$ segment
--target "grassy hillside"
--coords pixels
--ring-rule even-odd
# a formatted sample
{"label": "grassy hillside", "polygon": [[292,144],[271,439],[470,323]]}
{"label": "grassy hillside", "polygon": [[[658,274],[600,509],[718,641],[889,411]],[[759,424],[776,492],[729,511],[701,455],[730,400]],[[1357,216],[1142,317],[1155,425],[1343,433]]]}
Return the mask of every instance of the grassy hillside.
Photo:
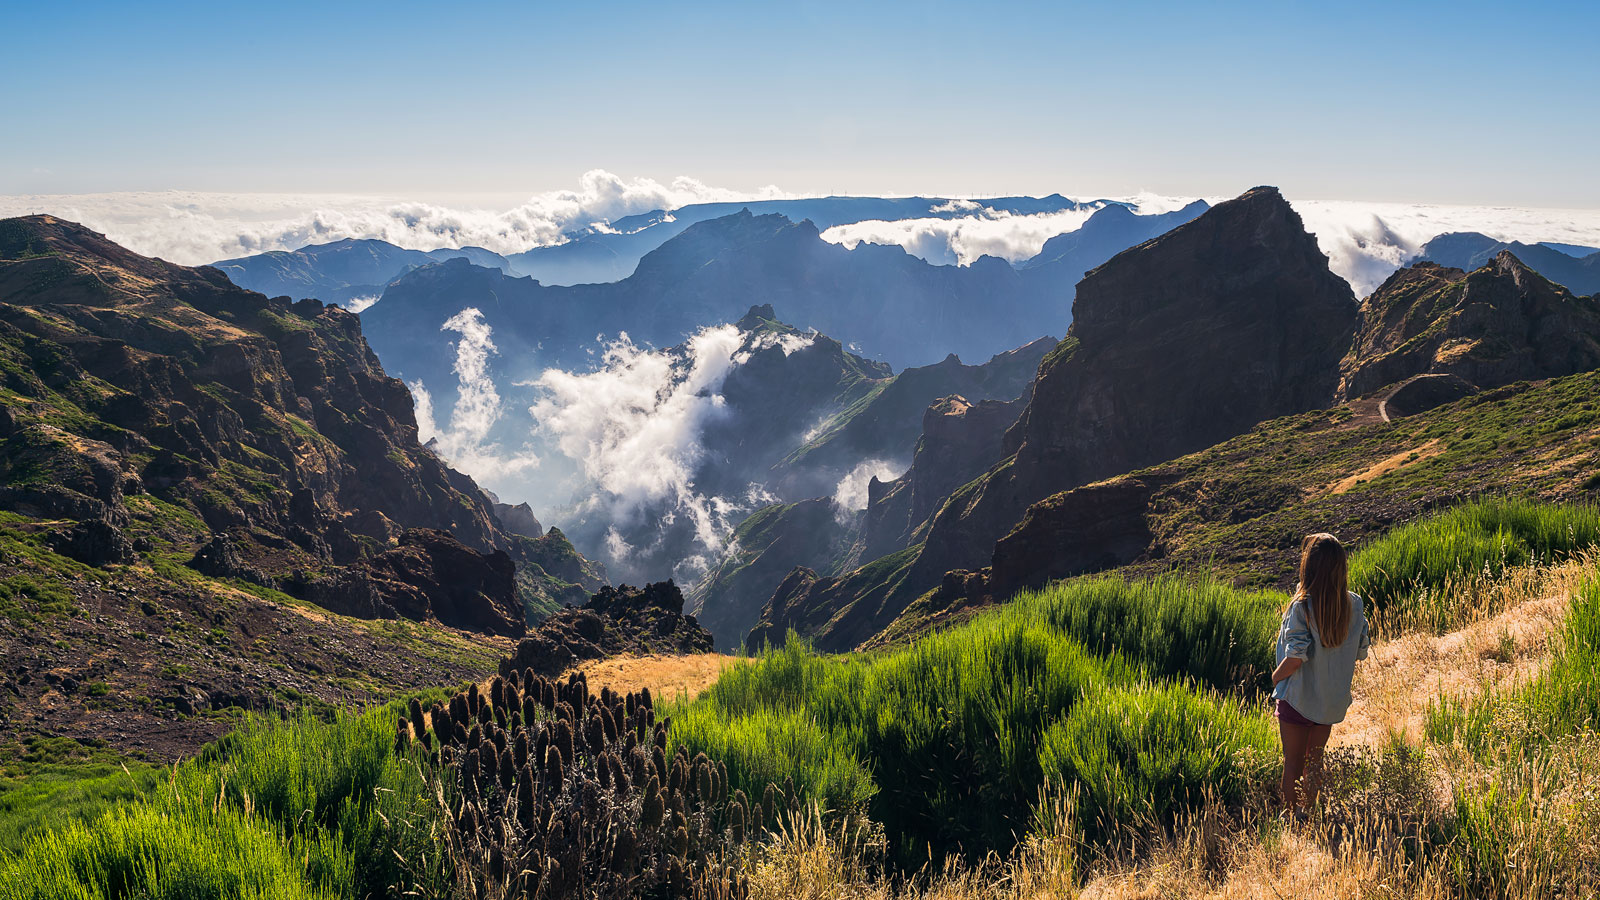
{"label": "grassy hillside", "polygon": [[[1270,815],[1278,747],[1261,691],[1284,595],[1241,591],[1204,577],[1092,578],[1061,583],[897,650],[826,657],[796,641],[727,670],[705,694],[662,710],[671,725],[655,729],[641,699],[529,679],[324,717],[246,718],[235,732],[174,769],[115,771],[91,759],[79,790],[63,794],[60,768],[39,770],[0,795],[0,895],[361,897],[403,884],[427,896],[477,896],[494,880],[496,839],[471,838],[464,796],[504,812],[505,846],[527,846],[506,786],[544,777],[514,768],[546,751],[576,804],[613,751],[624,761],[601,777],[613,792],[673,768],[673,785],[697,785],[690,814],[731,895],[846,897],[893,890],[875,872],[916,871],[932,857],[945,896],[1023,895],[1020,885],[1056,884],[1057,894],[1212,890],[1203,884],[1277,885],[1294,857],[1326,875],[1330,896],[1381,877],[1402,897],[1575,896],[1600,872],[1600,820],[1580,798],[1596,786],[1578,762],[1600,743],[1595,661],[1600,651],[1600,573],[1583,550],[1600,519],[1595,509],[1506,502],[1471,506],[1395,531],[1356,559],[1375,601],[1394,609],[1431,592],[1461,606],[1451,626],[1423,617],[1395,625],[1394,640],[1495,617],[1472,599],[1489,584],[1546,585],[1519,574],[1556,557],[1582,575],[1547,657],[1530,657],[1536,678],[1435,708],[1423,733],[1332,757],[1325,822],[1287,830]],[[1481,534],[1525,541],[1529,554],[1485,573]],[[789,784],[828,813],[761,801],[768,785]],[[617,814],[655,829],[648,785]],[[638,839],[664,864],[676,857],[669,827]],[[635,733],[655,735],[656,761],[626,749]],[[500,760],[474,776],[451,748],[478,746],[469,759]],[[995,850],[1001,862],[940,869],[942,856],[979,861]],[[612,866],[620,851],[607,849],[587,865]],[[540,743],[507,738],[535,725]],[[484,849],[482,859],[438,846]],[[1531,594],[1508,604],[1549,602]]]}

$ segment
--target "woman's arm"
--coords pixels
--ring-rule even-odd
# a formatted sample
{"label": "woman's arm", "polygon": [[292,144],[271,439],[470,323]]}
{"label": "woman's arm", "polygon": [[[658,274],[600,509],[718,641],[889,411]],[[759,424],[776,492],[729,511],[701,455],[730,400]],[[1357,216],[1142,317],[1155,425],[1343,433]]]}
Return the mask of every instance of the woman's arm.
{"label": "woman's arm", "polygon": [[1272,675],[1272,681],[1275,685],[1292,676],[1301,668],[1305,661],[1302,657],[1286,657],[1277,667]]}

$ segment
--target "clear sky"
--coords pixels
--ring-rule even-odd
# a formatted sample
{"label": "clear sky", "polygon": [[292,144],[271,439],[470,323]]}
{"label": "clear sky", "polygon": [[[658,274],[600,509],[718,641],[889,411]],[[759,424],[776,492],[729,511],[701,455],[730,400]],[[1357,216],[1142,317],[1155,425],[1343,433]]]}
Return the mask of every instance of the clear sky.
{"label": "clear sky", "polygon": [[1021,193],[1226,195],[1263,182],[1307,198],[1562,207],[1600,207],[1600,53],[1600,5],[1592,2],[1459,3],[868,3],[403,3],[5,3],[0,49],[9,78],[0,96],[0,194],[157,190],[516,194],[566,186],[592,167],[665,180],[681,174],[740,190],[774,184],[793,192],[983,195]]}

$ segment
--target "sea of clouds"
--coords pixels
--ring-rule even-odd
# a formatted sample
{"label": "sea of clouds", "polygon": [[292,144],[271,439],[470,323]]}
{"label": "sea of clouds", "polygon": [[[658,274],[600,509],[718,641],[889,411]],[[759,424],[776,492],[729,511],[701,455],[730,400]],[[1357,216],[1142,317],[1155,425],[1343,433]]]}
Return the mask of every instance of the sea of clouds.
{"label": "sea of clouds", "polygon": [[349,238],[375,238],[417,251],[478,245],[498,253],[513,253],[562,242],[565,232],[641,213],[695,203],[788,198],[774,186],[750,192],[711,187],[693,178],[679,177],[666,184],[647,178],[626,179],[599,169],[582,174],[576,189],[543,192],[507,209],[438,204],[393,197],[360,195],[225,193],[176,191],[0,196],[0,216],[48,213],[87,225],[134,251],[189,265]]}
{"label": "sea of clouds", "polygon": [[[776,347],[787,356],[809,345],[815,335],[743,333],[732,323],[702,328],[681,347],[660,349],[638,346],[625,332],[604,343],[595,368],[585,371],[546,368],[533,379],[508,385],[518,399],[503,397],[491,370],[497,353],[492,331],[477,308],[467,308],[442,325],[455,349],[456,402],[446,417],[434,407],[433,395],[421,380],[407,384],[414,396],[420,437],[445,460],[511,502],[530,499],[541,518],[558,523],[581,521],[609,523],[600,545],[585,547],[618,573],[634,571],[663,541],[649,526],[670,528],[681,523],[692,536],[692,552],[673,560],[673,576],[694,579],[719,558],[732,532],[746,514],[776,499],[755,483],[727,496],[706,492],[695,481],[706,454],[704,436],[709,425],[732,414],[722,393],[725,380],[758,351]],[[841,501],[864,509],[866,478],[886,471],[881,466],[850,475],[841,486]],[[525,442],[513,449],[490,438],[500,424],[509,422],[531,421]],[[526,403],[527,419],[508,417],[513,403]],[[546,472],[542,461],[560,463]],[[550,505],[559,491],[567,498]]]}
{"label": "sea of clouds", "polygon": [[[505,254],[560,243],[568,231],[605,224],[630,215],[695,203],[793,198],[775,185],[749,192],[717,187],[683,176],[666,183],[593,170],[581,176],[575,189],[544,192],[507,208],[429,203],[399,198],[349,195],[231,194],[171,191],[64,195],[0,196],[0,216],[47,212],[85,224],[138,252],[192,264],[346,238],[377,238],[414,250],[478,245]],[[1436,205],[1353,201],[1300,200],[1289,198],[1330,259],[1330,266],[1364,296],[1396,269],[1415,258],[1426,240],[1447,231],[1478,231],[1497,239],[1600,246],[1600,210]],[[825,239],[851,247],[863,242],[898,245],[935,264],[969,264],[985,254],[1017,262],[1037,254],[1048,238],[1078,228],[1095,207],[1027,216],[991,209],[978,200],[953,200],[946,212],[969,213],[952,217],[860,222],[836,226],[822,233]],[[1132,203],[1142,215],[1171,211],[1196,198],[1142,194],[1112,199]],[[1228,198],[1205,197],[1212,204]]]}

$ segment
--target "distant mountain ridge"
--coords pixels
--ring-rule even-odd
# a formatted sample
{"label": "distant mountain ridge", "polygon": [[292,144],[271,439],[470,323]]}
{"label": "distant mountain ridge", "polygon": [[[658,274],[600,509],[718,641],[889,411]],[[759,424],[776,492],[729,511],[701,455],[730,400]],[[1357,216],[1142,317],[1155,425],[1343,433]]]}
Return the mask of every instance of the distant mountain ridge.
{"label": "distant mountain ridge", "polygon": [[1043,198],[1011,197],[964,201],[941,198],[911,197],[906,198],[834,197],[700,203],[624,217],[601,227],[592,227],[569,233],[567,243],[534,249],[508,256],[517,274],[532,277],[550,286],[617,281],[630,275],[643,257],[693,224],[748,210],[756,215],[778,214],[794,221],[810,220],[820,232],[839,225],[871,220],[894,221],[915,218],[954,218],[980,207],[1002,213],[1029,215],[1087,208],[1102,204],[1123,205],[1112,201],[1074,201],[1055,193]]}
{"label": "distant mountain ridge", "polygon": [[[1003,414],[977,430],[990,437],[1006,432],[989,472],[934,501],[935,517],[898,543],[885,541],[882,521],[904,521],[905,485],[916,480],[922,461],[896,482],[874,487],[865,528],[871,548],[842,570],[837,554],[798,564],[773,594],[746,646],[780,642],[791,628],[830,651],[891,641],[1056,578],[1133,565],[1156,571],[1181,549],[1191,565],[1207,553],[1243,560],[1275,552],[1253,537],[1242,547],[1219,547],[1241,522],[1299,517],[1296,533],[1355,517],[1353,528],[1381,527],[1462,485],[1494,485],[1493,447],[1542,461],[1511,481],[1541,485],[1541,496],[1574,496],[1598,487],[1585,470],[1582,431],[1569,441],[1558,434],[1594,416],[1591,401],[1572,407],[1600,367],[1600,297],[1578,295],[1523,262],[1513,249],[1471,235],[1439,246],[1494,254],[1470,272],[1422,260],[1394,274],[1360,306],[1329,280],[1325,264],[1275,190],[1257,189],[1092,271],[1079,286],[1072,332],[1041,366],[1027,411],[1007,431]],[[957,426],[969,409],[948,404],[930,409],[922,441],[945,445],[933,459],[955,459],[972,440]],[[1453,431],[1438,424],[1405,429],[1421,436],[1381,441],[1373,429],[1397,421],[1450,422],[1431,413],[1452,403],[1472,409]],[[1403,469],[1390,492],[1360,493],[1363,484]],[[1350,458],[1343,448],[1357,441],[1392,449]],[[1226,389],[1237,363],[1264,371]],[[1494,422],[1487,445],[1474,434],[1478,414]],[[1251,294],[1268,304],[1238,318]],[[1304,445],[1308,459],[1283,455],[1288,445]],[[1149,468],[1114,471],[1136,456]],[[1244,430],[1255,430],[1230,440],[1216,429]],[[1315,483],[1315,473],[1354,471]],[[1548,410],[1530,420],[1520,406]]]}
{"label": "distant mountain ridge", "polygon": [[[1435,263],[1469,272],[1487,265],[1501,252],[1510,250],[1522,264],[1579,295],[1600,293],[1600,250],[1563,244],[1507,242],[1499,241],[1477,232],[1459,232],[1439,235],[1423,246],[1417,261]],[[1590,252],[1580,256],[1576,254],[1585,250]]]}
{"label": "distant mountain ridge", "polygon": [[212,263],[239,286],[271,296],[288,296],[294,299],[314,298],[342,306],[357,298],[376,299],[390,282],[411,269],[451,259],[462,258],[474,264],[511,272],[511,265],[504,257],[479,247],[425,251],[407,250],[377,239],[345,239],[329,243],[309,245],[293,251],[275,251]]}

